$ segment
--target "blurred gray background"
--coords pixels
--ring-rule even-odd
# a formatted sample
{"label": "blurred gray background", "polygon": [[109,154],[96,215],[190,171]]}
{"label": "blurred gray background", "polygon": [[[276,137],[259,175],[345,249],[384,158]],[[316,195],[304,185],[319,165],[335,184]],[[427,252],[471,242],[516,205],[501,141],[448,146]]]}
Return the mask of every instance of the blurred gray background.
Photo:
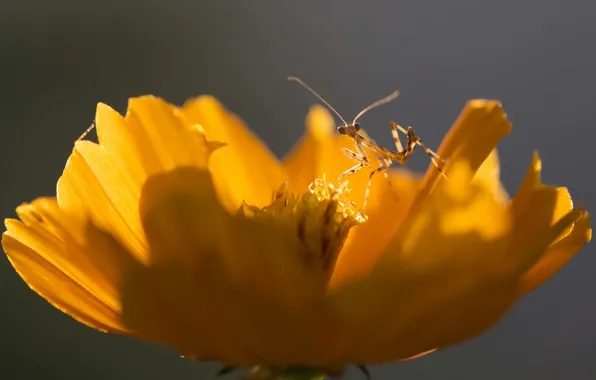
{"label": "blurred gray background", "polygon": [[[391,146],[388,120],[413,125],[430,146],[436,147],[468,98],[480,97],[501,99],[514,125],[513,133],[500,145],[503,180],[511,194],[517,189],[535,148],[542,154],[545,182],[568,185],[575,200],[596,212],[593,141],[596,136],[595,94],[596,80],[596,4],[581,0],[504,0],[292,1],[147,1],[4,0],[0,2],[0,144],[1,180],[0,217],[13,216],[16,205],[42,195],[55,195],[55,184],[76,138],[92,123],[96,102],[106,102],[124,113],[128,97],[151,93],[178,104],[198,94],[213,94],[245,119],[279,157],[302,135],[305,114],[315,99],[296,84],[285,81],[288,74],[302,77],[323,95],[348,119],[369,103],[397,88],[403,93],[398,101],[366,116],[361,122],[378,142]],[[593,245],[587,247],[556,277],[523,300],[500,325],[477,339],[420,360],[372,368],[374,379],[463,379],[502,380],[596,379],[596,258]],[[0,259],[0,379],[210,379],[216,366],[189,362],[169,349],[90,330],[57,311],[27,288],[2,255]],[[420,171],[428,166],[425,154],[415,156],[410,167]],[[350,369],[347,379],[359,379],[360,373]]]}

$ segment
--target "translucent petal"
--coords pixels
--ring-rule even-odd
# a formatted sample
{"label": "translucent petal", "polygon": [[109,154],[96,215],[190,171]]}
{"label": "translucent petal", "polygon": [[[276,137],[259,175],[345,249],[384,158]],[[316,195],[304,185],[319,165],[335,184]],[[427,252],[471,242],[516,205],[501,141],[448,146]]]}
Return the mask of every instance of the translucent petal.
{"label": "translucent petal", "polygon": [[[533,193],[534,192],[544,186],[541,181],[541,175],[542,163],[540,158],[538,152],[534,152],[531,163],[526,173],[526,175],[511,204],[513,214],[517,217],[522,213]],[[569,204],[569,208],[570,210],[573,204]]]}
{"label": "translucent petal", "polygon": [[3,236],[2,245],[9,259],[21,277],[39,294],[59,309],[69,314],[74,318],[94,328],[121,333],[129,333],[119,318],[121,309],[120,294],[124,273],[132,267],[140,265],[123,248],[108,235],[98,230],[91,224],[63,212],[57,205],[55,199],[41,198],[32,203],[19,207],[18,213],[26,223],[8,219],[6,223],[7,229]]}
{"label": "translucent petal", "polygon": [[519,269],[522,273],[530,269],[546,251],[549,246],[567,237],[572,231],[575,218],[581,218],[583,214],[581,210],[573,208],[573,202],[567,189],[563,187],[555,187],[543,185],[540,180],[541,162],[537,152],[533,158],[527,174],[518,192],[510,204],[511,212],[515,219],[515,226],[512,237],[512,244],[509,250],[510,256],[505,258],[512,265],[520,265]]}
{"label": "translucent petal", "polygon": [[[499,102],[486,100],[472,100],[467,103],[464,109],[444,139],[438,151],[440,157],[448,160],[444,168],[448,178],[450,169],[454,165],[465,161],[474,174],[495,148],[497,143],[511,131],[511,125],[507,118],[505,113]],[[434,166],[431,163],[424,179],[420,196],[421,200],[429,193],[446,183]]]}
{"label": "translucent petal", "polygon": [[144,96],[130,99],[125,119],[107,105],[99,104],[97,108],[96,118],[97,132],[100,144],[119,161],[124,164],[127,172],[135,182],[141,185],[146,178],[150,175],[180,166],[192,166],[205,167],[208,157],[207,150],[200,133],[179,109],[158,98],[151,96]]}
{"label": "translucent petal", "polygon": [[334,305],[343,319],[339,325],[345,328],[347,337],[344,343],[346,348],[345,357],[354,362],[382,362],[406,358],[465,339],[480,333],[497,321],[514,300],[516,278],[505,276],[493,267],[499,261],[499,254],[507,247],[511,223],[508,211],[502,203],[495,200],[490,187],[479,183],[469,184],[472,174],[463,164],[452,168],[450,179],[442,189],[412,209],[370,274],[358,282],[339,290],[333,298]]}
{"label": "translucent petal", "polygon": [[306,133],[291,151],[283,160],[285,170],[288,175],[288,190],[297,193],[303,192],[315,178],[320,178],[329,171],[329,163],[333,163],[336,158],[342,159],[341,153],[334,149],[336,137],[333,133],[334,129],[334,120],[326,109],[318,105],[314,105],[310,110],[306,119]]}
{"label": "translucent petal", "polygon": [[121,117],[117,112],[105,105],[99,104],[97,108],[96,122],[100,145],[87,141],[78,141],[58,183],[57,190],[57,198],[61,207],[69,211],[84,210],[92,217],[94,222],[112,233],[131,250],[141,258],[146,257],[147,245],[138,214],[138,201],[144,181],[152,174],[182,166],[205,167],[210,153],[209,147],[206,143],[203,135],[186,120],[180,110],[158,98],[146,96],[130,99],[126,118]]}
{"label": "translucent petal", "polygon": [[256,206],[261,207],[270,203],[272,195],[284,180],[285,175],[278,161],[258,138],[252,134],[239,117],[226,110],[215,98],[208,96],[203,96],[188,102],[184,106],[184,111],[193,122],[199,124],[204,130],[208,140],[227,144],[211,156],[209,167],[213,175],[215,185],[222,200],[228,209],[236,211],[243,201]]}
{"label": "translucent petal", "polygon": [[520,295],[524,294],[533,290],[540,286],[547,280],[554,275],[586,244],[590,241],[592,232],[590,226],[590,219],[588,214],[584,213],[574,224],[572,232],[561,240],[550,246],[546,252],[541,257],[525,274],[521,279],[518,291]]}
{"label": "translucent petal", "polygon": [[374,179],[367,208],[368,222],[353,228],[338,259],[330,287],[340,287],[347,282],[357,281],[368,274],[372,269],[388,244],[407,215],[420,187],[421,179],[417,176],[405,170],[390,171],[390,181],[380,176]]}
{"label": "translucent petal", "polygon": [[[551,244],[570,233],[575,220],[582,212],[578,209],[572,209],[570,196],[566,188],[545,187],[533,192],[526,204],[522,213],[515,218],[515,227],[513,231],[511,246],[505,258],[510,266],[514,266],[523,273],[535,264],[535,263]],[[576,217],[569,216],[573,212]]]}
{"label": "translucent petal", "polygon": [[99,145],[88,141],[80,141],[75,144],[73,152],[69,158],[63,173],[58,182],[57,189],[57,196],[59,205],[66,210],[83,210],[92,217],[94,222],[112,233],[124,244],[141,259],[147,257],[147,244],[138,213],[138,202],[140,195],[140,188],[127,173],[122,162],[117,160]]}
{"label": "translucent petal", "polygon": [[504,203],[510,200],[506,190],[501,182],[500,175],[500,170],[499,157],[496,149],[495,148],[478,169],[474,176],[474,180],[481,180],[487,183],[492,188],[496,198],[497,199]]}

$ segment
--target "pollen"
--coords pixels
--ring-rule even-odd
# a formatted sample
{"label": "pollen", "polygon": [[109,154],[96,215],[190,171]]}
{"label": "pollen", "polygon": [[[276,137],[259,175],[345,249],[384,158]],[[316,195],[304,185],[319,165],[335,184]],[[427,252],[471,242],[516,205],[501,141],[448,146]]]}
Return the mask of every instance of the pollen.
{"label": "pollen", "polygon": [[240,211],[243,216],[259,221],[273,222],[279,226],[283,232],[291,231],[292,235],[297,238],[302,247],[301,252],[304,264],[320,269],[324,273],[330,275],[334,267],[339,253],[342,248],[351,228],[363,223],[368,219],[366,215],[349,197],[350,190],[348,180],[338,184],[331,183],[323,176],[314,180],[308,187],[307,191],[300,195],[294,194],[287,191],[287,181],[283,183],[273,195],[271,204],[262,208],[244,204]]}

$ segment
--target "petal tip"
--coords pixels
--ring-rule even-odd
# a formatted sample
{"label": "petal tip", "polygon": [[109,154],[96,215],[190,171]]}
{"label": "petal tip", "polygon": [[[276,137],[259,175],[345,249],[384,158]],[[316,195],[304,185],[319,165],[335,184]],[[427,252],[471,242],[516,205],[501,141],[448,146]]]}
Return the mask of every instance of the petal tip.
{"label": "petal tip", "polygon": [[160,106],[173,107],[170,103],[159,97],[152,95],[140,95],[142,96],[132,97],[128,99],[127,112],[127,116],[132,110],[136,109],[140,112],[142,107],[156,107]]}
{"label": "petal tip", "polygon": [[332,132],[334,128],[334,119],[327,110],[327,109],[320,105],[313,105],[310,109],[308,113],[306,122],[307,126],[307,130],[309,134],[318,139],[323,139],[327,137],[331,136]]}
{"label": "petal tip", "polygon": [[485,99],[472,99],[468,101],[468,106],[472,107],[473,108],[493,108],[497,107],[502,108],[502,104],[501,102],[497,100]]}
{"label": "petal tip", "polygon": [[219,100],[213,95],[203,94],[205,95],[200,95],[189,99],[184,103],[183,108],[184,109],[200,106],[204,107],[220,109],[220,110],[224,107]]}
{"label": "petal tip", "polygon": [[534,172],[539,173],[541,172],[542,168],[542,162],[538,151],[534,151],[532,159],[531,166]]}
{"label": "petal tip", "polygon": [[98,102],[96,106],[96,115],[102,113],[106,112],[113,113],[111,112],[116,112],[112,107],[107,104],[102,102]]}
{"label": "petal tip", "polygon": [[586,243],[590,242],[592,237],[592,230],[590,226],[591,222],[589,213],[585,210],[583,210],[583,212],[579,219],[579,220],[574,224],[579,225],[583,224],[585,227],[585,232],[583,236],[583,240]]}

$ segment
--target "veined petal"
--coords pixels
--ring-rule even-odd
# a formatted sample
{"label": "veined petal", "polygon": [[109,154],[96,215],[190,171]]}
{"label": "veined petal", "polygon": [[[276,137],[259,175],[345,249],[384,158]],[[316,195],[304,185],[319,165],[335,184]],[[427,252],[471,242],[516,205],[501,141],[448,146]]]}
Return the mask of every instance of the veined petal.
{"label": "veined petal", "polygon": [[539,261],[530,268],[521,279],[518,291],[520,296],[537,288],[554,275],[586,244],[591,240],[592,232],[590,226],[590,219],[588,214],[584,213],[574,224],[573,229],[569,235],[551,245],[545,253],[540,257]]}
{"label": "veined petal", "polygon": [[278,161],[261,141],[251,133],[239,117],[229,112],[214,98],[210,96],[203,96],[187,102],[184,106],[184,111],[193,122],[198,124],[203,128],[208,139],[227,144],[212,156],[209,165],[216,188],[223,202],[230,211],[236,211],[243,201],[255,206],[262,207],[269,203],[274,192],[284,180],[284,174],[281,166]]}
{"label": "veined petal", "polygon": [[473,173],[461,163],[452,169],[449,181],[441,189],[412,209],[369,276],[352,285],[340,290],[333,298],[347,335],[352,337],[343,342],[349,351],[343,354],[353,362],[382,362],[406,358],[465,339],[480,333],[497,321],[514,300],[516,277],[506,277],[492,268],[499,259],[499,254],[507,247],[511,223],[508,211],[502,203],[495,200],[491,188],[482,182],[469,184]]}
{"label": "veined petal", "polygon": [[60,207],[71,212],[83,210],[90,215],[95,223],[114,234],[117,238],[141,259],[147,258],[147,244],[138,213],[138,201],[140,197],[140,188],[127,173],[124,161],[119,161],[106,150],[99,145],[89,141],[78,141],[71,155],[68,160],[63,173],[58,182],[57,189],[57,197]]}
{"label": "veined petal", "polygon": [[[467,103],[464,109],[444,139],[438,151],[440,157],[448,160],[443,168],[448,178],[451,167],[465,161],[474,174],[495,148],[497,143],[511,131],[511,126],[500,103],[496,101],[484,100],[472,100]],[[426,173],[420,194],[421,199],[438,188],[446,183],[432,163]]]}
{"label": "veined petal", "polygon": [[59,208],[55,200],[50,198],[40,198],[32,203],[20,206],[17,211],[24,223],[10,219],[6,220],[7,230],[2,237],[2,245],[9,259],[19,274],[29,285],[32,289],[58,308],[83,323],[104,331],[129,334],[129,330],[122,325],[120,318],[120,287],[123,281],[123,274],[132,267],[140,264],[107,234],[77,216],[67,214]]}
{"label": "veined petal", "polygon": [[125,165],[128,174],[140,187],[148,176],[180,166],[192,166],[205,167],[209,156],[209,152],[204,137],[199,129],[176,107],[171,105],[159,98],[151,96],[144,96],[130,99],[126,116],[122,118],[119,114],[108,106],[100,103],[97,108],[96,119],[97,132],[100,144],[105,149],[119,161]]}
{"label": "veined petal", "polygon": [[133,252],[140,258],[146,257],[147,245],[138,214],[138,201],[143,184],[147,177],[153,174],[179,166],[190,166],[205,167],[211,152],[210,147],[203,134],[192,125],[177,108],[156,97],[147,96],[130,99],[126,119],[105,104],[99,104],[97,108],[96,123],[100,145],[87,141],[78,141],[58,183],[57,196],[60,206],[68,211],[85,210],[102,228],[111,232]]}

